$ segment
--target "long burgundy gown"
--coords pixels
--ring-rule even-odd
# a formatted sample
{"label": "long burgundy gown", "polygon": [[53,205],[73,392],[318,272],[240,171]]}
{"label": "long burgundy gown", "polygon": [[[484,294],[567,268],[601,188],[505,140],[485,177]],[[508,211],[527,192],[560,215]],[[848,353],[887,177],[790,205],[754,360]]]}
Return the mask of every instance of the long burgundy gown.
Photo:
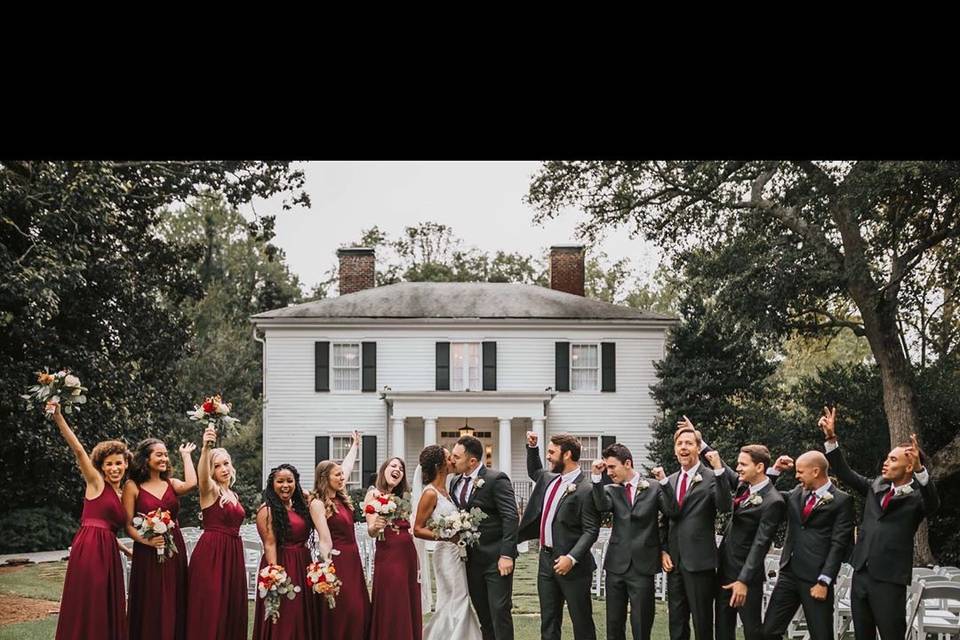
{"label": "long burgundy gown", "polygon": [[[131,640],[185,640],[185,628],[188,576],[186,548],[178,522],[171,533],[178,552],[158,563],[156,548],[135,542],[129,584],[129,629]],[[144,514],[159,508],[170,512],[172,520],[176,523],[180,504],[172,485],[168,480],[166,491],[160,500],[140,486],[135,505],[135,512]]]}
{"label": "long burgundy gown", "polygon": [[186,640],[246,640],[248,611],[247,604],[247,592],[243,545],[239,535],[239,529],[245,517],[243,506],[235,502],[227,502],[222,506],[218,498],[212,505],[202,510],[203,531],[190,558],[189,567],[189,596],[187,606]]}
{"label": "long burgundy gown", "polygon": [[[296,640],[317,638],[318,632],[317,609],[314,605],[314,593],[306,586],[306,568],[312,561],[310,552],[306,544],[311,531],[310,523],[294,511],[290,510],[287,514],[290,526],[287,539],[277,550],[277,562],[284,568],[294,584],[301,587],[301,592],[292,600],[282,597],[279,612],[279,620],[275,623],[264,619],[264,600],[258,597],[254,617],[253,640]],[[264,555],[260,564],[261,569],[268,565]]]}
{"label": "long burgundy gown", "polygon": [[408,521],[397,520],[395,532],[393,525],[388,525],[384,531],[384,540],[377,540],[376,545],[372,598],[372,611],[370,638],[378,640],[420,640],[422,636],[421,599],[420,585],[418,581],[418,560]]}
{"label": "long burgundy gown", "polygon": [[333,557],[337,574],[343,582],[334,609],[329,609],[323,598],[316,598],[321,615],[321,637],[325,640],[365,640],[368,636],[371,606],[360,556],[355,537],[353,510],[341,502],[340,498],[334,498],[335,511],[327,520],[331,535],[333,547],[341,553]]}
{"label": "long burgundy gown", "polygon": [[119,498],[112,487],[107,483],[99,496],[91,500],[85,498],[80,527],[73,540],[65,578],[56,633],[56,640],[124,640],[128,637],[123,573],[116,534],[125,527],[126,515]]}

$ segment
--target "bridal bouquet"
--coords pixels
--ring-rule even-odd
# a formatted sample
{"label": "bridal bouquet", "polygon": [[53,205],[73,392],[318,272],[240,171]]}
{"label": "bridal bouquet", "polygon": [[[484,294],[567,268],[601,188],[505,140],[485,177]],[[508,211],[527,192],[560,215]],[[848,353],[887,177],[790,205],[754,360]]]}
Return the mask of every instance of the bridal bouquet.
{"label": "bridal bouquet", "polygon": [[339,595],[342,583],[341,579],[336,574],[336,570],[332,559],[322,562],[314,562],[307,566],[306,578],[307,584],[314,592],[326,598],[329,609],[335,608],[336,602],[336,596]]}
{"label": "bridal bouquet", "polygon": [[37,380],[38,384],[28,387],[26,394],[21,394],[22,398],[28,401],[27,410],[31,408],[30,400],[45,403],[45,416],[48,420],[52,419],[56,404],[61,404],[64,414],[71,414],[73,410],[72,405],[80,405],[86,403],[86,397],[84,393],[87,389],[82,386],[78,377],[70,373],[70,369],[65,369],[52,374],[47,371],[37,373]]}
{"label": "bridal bouquet", "polygon": [[[409,521],[411,510],[411,495],[408,491],[401,496],[391,494],[376,496],[364,507],[364,513],[369,514],[373,514],[384,517],[396,532],[400,532],[397,526],[397,521]],[[384,540],[384,534],[382,530],[377,537],[378,540]]]}
{"label": "bridal bouquet", "polygon": [[480,539],[479,523],[489,516],[478,508],[474,507],[470,511],[460,510],[444,515],[436,515],[427,522],[427,527],[436,533],[438,539],[449,541],[456,537],[459,556],[462,560],[466,560],[468,547],[475,546]]}
{"label": "bridal bouquet", "polygon": [[195,406],[193,411],[188,411],[187,414],[190,419],[196,421],[205,421],[208,426],[215,428],[220,435],[237,435],[239,420],[229,415],[232,404],[223,402],[220,395],[206,397],[203,403]]}
{"label": "bridal bouquet", "polygon": [[157,509],[144,514],[140,514],[134,518],[132,522],[139,534],[145,538],[150,538],[158,535],[163,536],[164,546],[156,549],[158,563],[164,562],[167,557],[171,557],[178,552],[177,548],[172,536],[172,531],[176,526],[169,511]]}
{"label": "bridal bouquet", "polygon": [[270,619],[274,625],[279,620],[281,599],[285,597],[290,600],[294,599],[301,590],[299,586],[293,584],[291,579],[282,565],[270,564],[259,571],[257,583],[259,597],[264,599],[264,609],[265,615],[264,620]]}

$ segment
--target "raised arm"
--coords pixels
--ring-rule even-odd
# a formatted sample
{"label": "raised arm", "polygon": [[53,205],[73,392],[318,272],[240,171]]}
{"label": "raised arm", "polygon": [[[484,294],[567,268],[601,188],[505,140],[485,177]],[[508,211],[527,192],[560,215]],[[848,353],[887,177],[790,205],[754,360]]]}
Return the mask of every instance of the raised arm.
{"label": "raised arm", "polygon": [[[350,478],[351,473],[356,461],[358,455],[361,438],[358,430],[354,430],[352,433],[352,442],[351,447],[340,465],[345,478]],[[361,478],[361,484],[365,481]]]}
{"label": "raised arm", "polygon": [[[591,470],[591,480],[592,482],[591,495],[596,511],[601,513],[612,511],[613,507],[612,499],[602,482],[602,475],[606,469],[605,463],[602,459],[598,459],[593,462]],[[595,479],[599,476],[599,480]]]}
{"label": "raised arm", "polygon": [[277,545],[272,526],[272,517],[269,509],[264,505],[257,510],[256,521],[257,529],[262,541],[264,550],[264,555],[268,564],[277,564]]}
{"label": "raised arm", "polygon": [[64,418],[59,403],[55,407],[53,419],[64,439],[74,454],[79,468],[87,485],[88,494],[93,493],[93,498],[100,494],[104,488],[105,484],[103,477],[93,464],[89,456],[79,440]]}
{"label": "raised arm", "polygon": [[544,472],[538,446],[538,435],[534,432],[527,432],[527,456],[526,463],[528,476],[532,481],[537,482],[542,477]]}
{"label": "raised arm", "polygon": [[191,454],[197,447],[193,442],[180,445],[178,449],[183,463],[184,471],[184,481],[175,478],[171,478],[171,482],[176,495],[181,496],[191,491],[197,487],[198,480]]}
{"label": "raised arm", "polygon": [[852,470],[849,466],[843,454],[839,449],[835,427],[836,408],[823,407],[823,414],[818,421],[818,425],[823,432],[825,440],[825,450],[830,467],[842,482],[861,495],[867,495],[871,484],[870,480]]}
{"label": "raised arm", "polygon": [[714,450],[707,455],[707,458],[714,474],[713,485],[714,483],[714,498],[716,510],[721,513],[729,513],[732,508],[732,492],[728,483],[725,477],[725,464],[724,466],[718,452]]}
{"label": "raised arm", "polygon": [[937,489],[925,465],[926,457],[920,448],[915,434],[911,434],[911,445],[905,449],[905,455],[912,464],[914,470],[914,478],[920,486],[920,495],[923,502],[924,515],[929,518],[939,509],[940,501]]}
{"label": "raised arm", "polygon": [[198,483],[200,491],[199,501],[201,509],[208,507],[217,499],[217,488],[215,483],[211,477],[210,469],[211,459],[211,452],[216,439],[216,430],[212,427],[208,427],[204,430],[202,449],[198,464]]}
{"label": "raised arm", "polygon": [[330,556],[330,552],[332,548],[332,538],[327,520],[325,506],[321,500],[315,498],[309,502],[309,508],[311,519],[318,536],[318,544],[321,561],[325,560]]}

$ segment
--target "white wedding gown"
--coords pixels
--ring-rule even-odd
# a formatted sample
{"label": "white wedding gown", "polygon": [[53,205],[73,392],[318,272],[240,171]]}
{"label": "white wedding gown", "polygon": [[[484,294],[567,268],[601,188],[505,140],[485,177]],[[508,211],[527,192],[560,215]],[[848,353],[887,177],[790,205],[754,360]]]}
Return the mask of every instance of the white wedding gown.
{"label": "white wedding gown", "polygon": [[[471,606],[468,590],[465,561],[460,560],[456,544],[448,542],[437,541],[432,564],[436,586],[436,612],[423,629],[423,640],[481,640],[482,636],[478,619]],[[434,491],[438,497],[434,513],[444,515],[458,510],[451,500],[443,496],[432,487],[424,489]]]}

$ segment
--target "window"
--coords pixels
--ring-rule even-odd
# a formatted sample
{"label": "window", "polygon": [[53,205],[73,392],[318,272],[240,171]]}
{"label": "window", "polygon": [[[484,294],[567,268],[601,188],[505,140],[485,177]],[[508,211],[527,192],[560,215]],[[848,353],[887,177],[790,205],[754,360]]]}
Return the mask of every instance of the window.
{"label": "window", "polygon": [[570,391],[585,390],[595,391],[599,389],[599,350],[597,344],[571,344],[570,367]]}
{"label": "window", "polygon": [[[341,465],[343,460],[349,451],[352,444],[352,436],[348,435],[342,436],[331,436],[330,453],[330,459]],[[361,487],[361,481],[362,443],[358,448],[356,460],[351,473],[347,480],[347,490]]]}
{"label": "window", "polygon": [[593,461],[600,458],[601,437],[598,435],[578,435],[581,443],[581,454],[579,464],[583,473],[590,474]]}
{"label": "window", "polygon": [[451,343],[450,358],[450,391],[482,390],[481,375],[482,371],[480,355],[482,350],[479,341],[469,343]]}
{"label": "window", "polygon": [[355,343],[352,344],[332,344],[332,390],[337,391],[360,391],[361,385],[361,368],[360,345]]}

